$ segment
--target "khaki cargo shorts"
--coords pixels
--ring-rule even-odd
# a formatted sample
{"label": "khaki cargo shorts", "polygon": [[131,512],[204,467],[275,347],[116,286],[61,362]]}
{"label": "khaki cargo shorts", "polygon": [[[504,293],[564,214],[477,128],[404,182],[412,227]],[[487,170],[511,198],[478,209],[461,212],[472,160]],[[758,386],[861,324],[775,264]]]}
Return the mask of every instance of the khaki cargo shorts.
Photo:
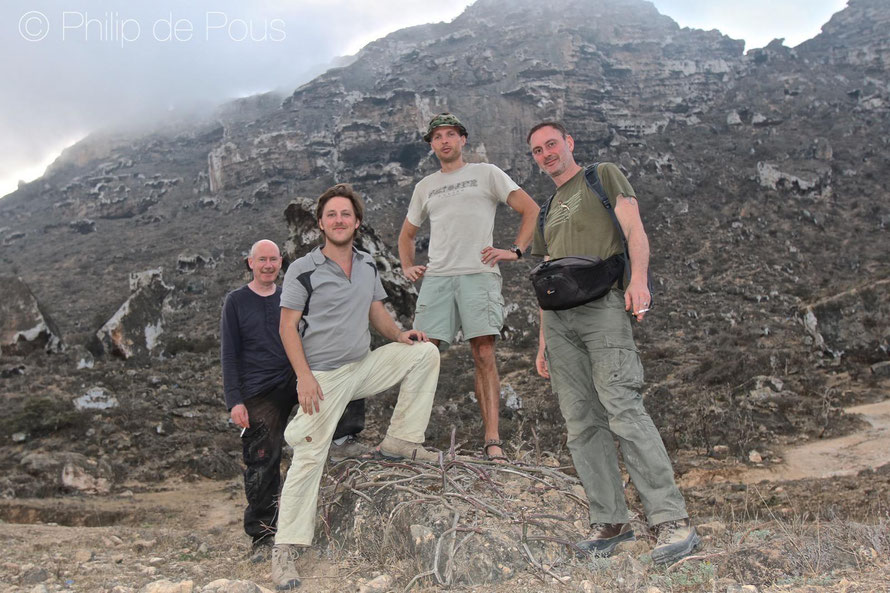
{"label": "khaki cargo shorts", "polygon": [[413,328],[426,333],[428,337],[449,344],[454,343],[460,331],[464,340],[487,335],[499,335],[504,321],[504,301],[501,291],[502,280],[500,275],[495,273],[479,273],[475,274],[448,276],[425,276],[418,297]]}

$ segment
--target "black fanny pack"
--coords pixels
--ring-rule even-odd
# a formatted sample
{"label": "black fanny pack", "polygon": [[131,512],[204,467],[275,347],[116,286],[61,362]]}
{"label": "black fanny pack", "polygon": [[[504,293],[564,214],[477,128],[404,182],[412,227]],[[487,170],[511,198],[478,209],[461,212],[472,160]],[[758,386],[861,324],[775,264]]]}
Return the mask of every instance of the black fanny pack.
{"label": "black fanny pack", "polygon": [[624,253],[611,256],[605,260],[597,257],[569,256],[542,262],[531,271],[530,276],[540,307],[545,310],[562,310],[575,307],[603,297],[624,274]]}

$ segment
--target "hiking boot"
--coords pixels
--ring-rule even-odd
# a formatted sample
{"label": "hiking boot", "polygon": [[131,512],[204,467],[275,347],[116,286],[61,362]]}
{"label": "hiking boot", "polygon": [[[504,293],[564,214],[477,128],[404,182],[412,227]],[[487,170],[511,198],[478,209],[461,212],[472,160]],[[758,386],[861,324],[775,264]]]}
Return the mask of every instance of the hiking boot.
{"label": "hiking boot", "polygon": [[400,439],[387,435],[379,445],[379,452],[382,457],[387,459],[396,460],[404,459],[434,463],[438,463],[439,459],[439,453],[430,451],[423,448],[422,443],[414,443]]}
{"label": "hiking boot", "polygon": [[629,523],[618,524],[600,523],[595,523],[591,525],[591,530],[587,539],[581,541],[576,544],[579,548],[595,556],[604,557],[610,556],[619,543],[626,541],[631,541],[635,540],[635,535]]}
{"label": "hiking boot", "polygon": [[354,435],[348,435],[343,442],[339,445],[332,441],[329,451],[328,457],[331,463],[338,463],[347,459],[357,459],[371,452],[369,448]]}
{"label": "hiking boot", "polygon": [[689,519],[670,521],[658,524],[654,527],[657,537],[657,542],[651,553],[652,561],[657,564],[663,564],[672,563],[688,555],[699,545],[701,541],[694,528],[690,523]]}
{"label": "hiking boot", "polygon": [[271,560],[271,552],[274,542],[274,534],[270,534],[253,540],[249,554],[249,561],[254,564],[264,563]]}
{"label": "hiking boot", "polygon": [[279,591],[293,590],[300,586],[300,580],[295,567],[295,560],[299,557],[300,547],[292,544],[277,544],[273,546],[271,555],[272,559],[272,579]]}

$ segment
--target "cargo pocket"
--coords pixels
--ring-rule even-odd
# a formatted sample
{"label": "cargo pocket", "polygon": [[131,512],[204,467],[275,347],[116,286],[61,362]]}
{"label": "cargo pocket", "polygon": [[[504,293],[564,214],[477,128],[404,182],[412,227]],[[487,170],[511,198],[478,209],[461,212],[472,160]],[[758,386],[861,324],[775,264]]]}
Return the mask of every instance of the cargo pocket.
{"label": "cargo pocket", "polygon": [[246,430],[242,440],[244,462],[249,467],[264,463],[266,458],[272,454],[268,449],[268,438],[269,430],[265,423],[261,423],[257,426],[252,426]]}
{"label": "cargo pocket", "polygon": [[634,346],[624,345],[610,345],[609,348],[614,354],[610,357],[611,367],[609,371],[609,384],[634,390],[639,391],[642,387],[644,380],[644,373],[638,350]]}

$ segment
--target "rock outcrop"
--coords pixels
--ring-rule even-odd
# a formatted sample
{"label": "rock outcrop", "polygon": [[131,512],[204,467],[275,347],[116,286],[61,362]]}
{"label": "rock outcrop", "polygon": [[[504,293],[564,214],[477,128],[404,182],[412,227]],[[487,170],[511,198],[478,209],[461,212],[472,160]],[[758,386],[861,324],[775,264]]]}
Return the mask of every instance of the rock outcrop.
{"label": "rock outcrop", "polygon": [[32,452],[23,456],[21,460],[21,466],[27,473],[40,476],[44,479],[49,476],[49,483],[53,484],[55,488],[78,492],[93,493],[108,493],[115,480],[114,471],[110,463],[104,459],[92,459],[77,453],[55,452],[46,453],[40,452]]}
{"label": "rock outcrop", "polygon": [[42,309],[40,304],[26,283],[19,277],[0,277],[0,354],[11,355],[22,355],[38,350],[43,350],[49,353],[61,351],[63,346],[59,330],[54,322]]}
{"label": "rock outcrop", "polygon": [[173,289],[162,281],[162,269],[130,274],[130,287],[132,294],[120,307],[114,315],[97,331],[93,345],[93,351],[98,355],[109,353],[126,360],[136,358],[146,360],[159,344],[159,340],[163,330],[165,304]]}

